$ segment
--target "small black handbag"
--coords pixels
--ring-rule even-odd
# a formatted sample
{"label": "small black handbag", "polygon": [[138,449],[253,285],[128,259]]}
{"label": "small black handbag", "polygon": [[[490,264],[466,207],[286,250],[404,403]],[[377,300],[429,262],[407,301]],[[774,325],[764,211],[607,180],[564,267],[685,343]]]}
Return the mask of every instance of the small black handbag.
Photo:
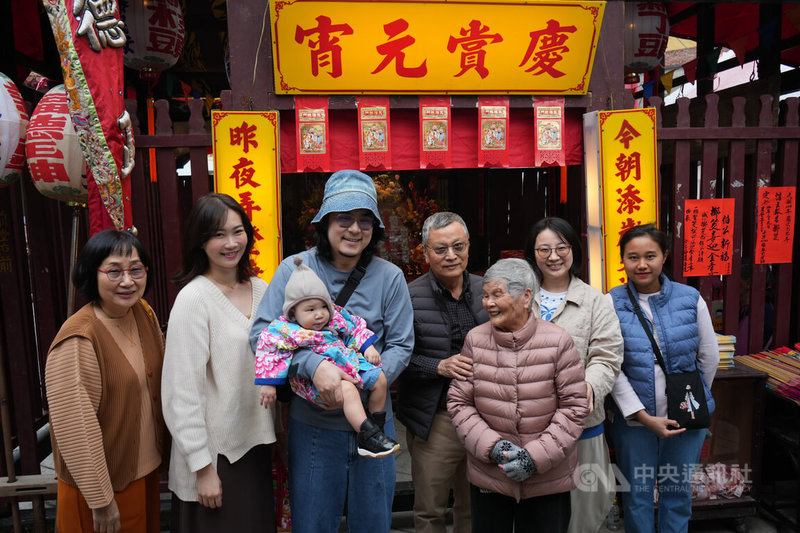
{"label": "small black handbag", "polygon": [[651,343],[655,356],[665,375],[666,380],[667,413],[669,419],[675,420],[681,428],[694,429],[701,429],[710,427],[710,418],[702,378],[695,360],[695,367],[694,371],[672,373],[668,372],[660,350],[644,317],[638,302],[633,295],[629,287],[626,288],[635,312]]}

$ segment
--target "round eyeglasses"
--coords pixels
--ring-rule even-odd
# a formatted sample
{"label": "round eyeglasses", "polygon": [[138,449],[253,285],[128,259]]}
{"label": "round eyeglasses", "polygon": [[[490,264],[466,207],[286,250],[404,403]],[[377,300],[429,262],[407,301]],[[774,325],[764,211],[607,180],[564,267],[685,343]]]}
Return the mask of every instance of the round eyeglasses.
{"label": "round eyeglasses", "polygon": [[572,246],[563,244],[557,246],[553,248],[549,247],[545,247],[537,248],[535,250],[540,258],[545,259],[549,258],[554,250],[558,256],[564,258],[570,251]]}
{"label": "round eyeglasses", "polygon": [[126,271],[132,280],[138,280],[144,278],[149,267],[139,265],[141,266],[135,266],[127,269],[113,268],[107,270],[97,269],[97,271],[106,274],[106,275],[110,281],[114,282],[121,281]]}
{"label": "round eyeglasses", "polygon": [[451,248],[456,255],[462,253],[467,250],[468,243],[462,242],[458,242],[450,246],[440,246],[432,247],[428,246],[429,249],[433,251],[435,255],[440,256],[445,256]]}
{"label": "round eyeglasses", "polygon": [[353,223],[357,221],[359,229],[366,231],[373,228],[375,218],[371,215],[364,215],[357,217],[350,213],[338,213],[335,218],[338,225],[342,228],[347,228],[351,227]]}

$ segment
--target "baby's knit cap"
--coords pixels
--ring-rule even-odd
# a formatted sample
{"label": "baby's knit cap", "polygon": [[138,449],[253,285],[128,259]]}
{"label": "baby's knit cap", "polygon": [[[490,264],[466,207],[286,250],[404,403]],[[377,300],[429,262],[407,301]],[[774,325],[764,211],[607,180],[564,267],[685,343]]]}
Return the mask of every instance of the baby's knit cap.
{"label": "baby's knit cap", "polygon": [[320,299],[327,303],[332,318],[334,313],[330,295],[325,285],[315,272],[307,266],[302,263],[302,258],[298,255],[293,259],[296,266],[285,286],[285,297],[283,307],[283,315],[288,316],[289,311],[299,303],[305,300],[314,299]]}

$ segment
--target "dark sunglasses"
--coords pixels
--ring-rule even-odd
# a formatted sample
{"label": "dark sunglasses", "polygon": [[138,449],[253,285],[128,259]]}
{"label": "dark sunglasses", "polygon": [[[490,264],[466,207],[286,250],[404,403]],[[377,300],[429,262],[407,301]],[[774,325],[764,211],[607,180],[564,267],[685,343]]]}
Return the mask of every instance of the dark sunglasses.
{"label": "dark sunglasses", "polygon": [[373,228],[375,217],[371,215],[362,215],[357,217],[350,213],[339,213],[335,215],[335,219],[338,225],[342,228],[347,228],[351,227],[353,223],[357,221],[359,229],[366,231]]}

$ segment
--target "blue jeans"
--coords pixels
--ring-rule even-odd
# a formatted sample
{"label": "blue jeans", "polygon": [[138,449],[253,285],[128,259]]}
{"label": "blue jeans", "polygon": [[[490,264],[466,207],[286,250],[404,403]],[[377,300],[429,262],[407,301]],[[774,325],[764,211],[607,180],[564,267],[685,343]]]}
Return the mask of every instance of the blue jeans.
{"label": "blue jeans", "polygon": [[690,430],[670,438],[660,438],[643,426],[629,426],[617,411],[612,426],[612,433],[618,466],[630,485],[630,492],[622,493],[625,530],[638,533],[655,532],[654,487],[657,481],[659,490],[658,513],[658,533],[687,533],[692,510],[690,479],[695,466],[698,462],[706,433],[706,429]]}
{"label": "blue jeans", "polygon": [[[347,532],[352,533],[374,533],[389,532],[396,477],[394,456],[378,459],[359,456],[357,452],[357,436],[356,432],[325,429],[306,424],[291,418],[289,430],[289,460],[290,498],[294,533],[338,533],[342,514],[347,501]],[[386,421],[385,433],[395,439],[394,419]]]}

